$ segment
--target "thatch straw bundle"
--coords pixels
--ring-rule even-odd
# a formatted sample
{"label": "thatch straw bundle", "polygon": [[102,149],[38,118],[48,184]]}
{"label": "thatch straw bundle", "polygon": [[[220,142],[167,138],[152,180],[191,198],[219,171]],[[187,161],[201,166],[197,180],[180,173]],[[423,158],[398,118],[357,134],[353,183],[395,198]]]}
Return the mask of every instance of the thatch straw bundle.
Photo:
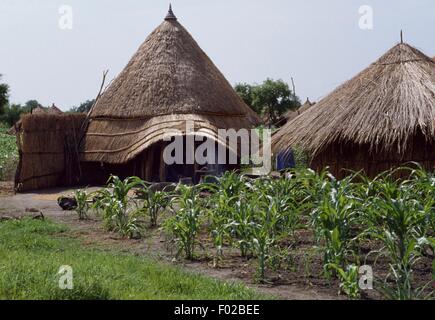
{"label": "thatch straw bundle", "polygon": [[173,128],[182,128],[185,120],[196,120],[202,129],[216,132],[218,128],[250,128],[260,121],[257,115],[244,103],[218,69],[186,30],[171,13],[159,27],[151,33],[125,68],[102,95],[91,112],[89,126],[84,143],[83,161],[99,161],[109,163],[124,163],[134,158],[152,144],[161,139],[167,130]]}
{"label": "thatch straw bundle", "polygon": [[416,152],[415,145],[417,144],[424,148],[435,142],[435,62],[418,50],[406,44],[401,43],[392,48],[376,62],[355,77],[338,88],[312,108],[283,127],[273,138],[274,151],[287,150],[293,146],[298,145],[311,152],[314,158],[322,159],[321,165],[331,165],[339,161],[341,157],[348,157],[347,164],[342,164],[342,168],[351,167],[358,169],[359,166],[353,166],[357,156],[353,149],[363,150],[360,156],[361,163],[367,162],[368,155],[372,156],[371,162],[410,160],[435,161],[432,154],[428,152],[421,156],[426,159],[415,159]]}

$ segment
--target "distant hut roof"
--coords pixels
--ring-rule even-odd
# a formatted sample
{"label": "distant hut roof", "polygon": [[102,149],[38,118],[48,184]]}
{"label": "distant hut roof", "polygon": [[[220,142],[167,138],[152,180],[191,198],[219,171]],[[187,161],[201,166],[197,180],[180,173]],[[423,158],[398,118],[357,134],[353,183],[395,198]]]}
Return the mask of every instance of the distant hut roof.
{"label": "distant hut roof", "polygon": [[87,133],[83,152],[85,161],[99,161],[113,163],[123,163],[133,158],[153,143],[161,139],[165,130],[180,126],[180,121],[189,120],[197,120],[213,131],[216,128],[250,128],[260,122],[257,114],[245,104],[222,74],[187,31],[177,20],[171,8],[164,22],[153,31],[139,48],[125,68],[102,95],[95,105],[90,116],[91,121]]}
{"label": "distant hut roof", "polygon": [[315,102],[311,102],[308,97],[306,101],[297,111],[299,115],[303,113],[309,109],[316,104]]}
{"label": "distant hut roof", "polygon": [[402,43],[395,46],[377,61],[349,81],[345,83],[319,102],[316,108],[312,108],[283,127],[273,138],[273,145],[275,150],[287,149],[294,145],[299,145],[316,154],[332,144],[342,142],[351,142],[361,145],[366,144],[373,150],[383,150],[388,151],[394,149],[401,153],[406,149],[410,138],[419,130],[428,139],[435,140],[435,63],[423,53],[407,44]]}
{"label": "distant hut roof", "polygon": [[52,106],[48,108],[47,107],[47,112],[51,114],[63,114],[63,111],[58,108],[55,104],[52,104]]}
{"label": "distant hut roof", "polygon": [[287,120],[285,121],[291,121],[296,118],[299,115],[298,111],[290,110],[286,112],[283,117]]}
{"label": "distant hut roof", "polygon": [[[52,106],[47,108],[40,106],[37,107],[31,110],[31,114],[34,115],[53,114],[63,114],[63,113],[54,103]],[[7,132],[7,134],[14,135],[16,134],[16,127],[14,124]],[[17,125],[19,125],[21,123],[21,119],[17,121]]]}
{"label": "distant hut roof", "polygon": [[287,111],[284,115],[284,117],[287,121],[288,122],[294,120],[295,118],[303,113],[316,104],[314,103],[313,103],[307,98],[306,102],[299,108],[296,110],[291,110]]}
{"label": "distant hut roof", "polygon": [[41,106],[39,106],[31,110],[31,114],[44,114],[46,113],[46,109]]}

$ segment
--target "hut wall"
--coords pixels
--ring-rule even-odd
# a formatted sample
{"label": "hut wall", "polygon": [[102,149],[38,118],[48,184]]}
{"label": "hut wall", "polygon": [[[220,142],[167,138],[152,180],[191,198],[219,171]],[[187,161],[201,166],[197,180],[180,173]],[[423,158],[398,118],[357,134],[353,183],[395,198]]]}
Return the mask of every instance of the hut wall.
{"label": "hut wall", "polygon": [[15,180],[15,184],[16,190],[20,192],[45,188],[69,185],[77,183],[80,175],[80,171],[77,159],[77,146],[79,138],[79,132],[82,124],[86,116],[83,114],[33,114],[23,116],[18,129],[17,136],[17,140],[20,158]]}
{"label": "hut wall", "polygon": [[[163,151],[169,142],[164,142],[160,141],[152,145],[146,149],[134,159],[122,164],[114,164],[98,162],[82,162],[81,166],[83,174],[81,184],[88,185],[104,185],[112,174],[124,179],[132,176],[136,176],[149,182],[178,182],[180,177],[190,177],[195,182],[199,181],[201,174],[198,170],[203,169],[206,165],[193,164],[195,165],[177,165],[167,166],[163,161]],[[239,163],[234,165],[228,165],[220,166],[219,170],[235,170],[241,168]],[[229,160],[228,149],[227,151],[227,161]],[[184,153],[186,149],[183,147]],[[185,152],[183,156],[185,159]]]}
{"label": "hut wall", "polygon": [[119,164],[115,164],[92,161],[81,162],[81,166],[83,174],[80,183],[86,185],[102,185],[106,184],[110,176],[113,175],[120,177],[122,179],[133,176],[136,176],[149,182],[157,182],[161,181],[160,171],[161,167],[161,155],[163,143],[158,142],[149,147],[133,159],[127,162]]}
{"label": "hut wall", "polygon": [[435,142],[426,141],[421,134],[417,134],[414,138],[411,139],[408,148],[405,152],[401,153],[398,150],[389,152],[379,151],[370,152],[369,145],[341,144],[335,144],[330,146],[318,155],[312,160],[311,167],[316,170],[320,170],[328,166],[333,174],[340,179],[349,174],[349,170],[354,171],[359,171],[363,170],[366,175],[370,177],[374,177],[380,173],[390,169],[399,167],[405,165],[410,162],[416,162],[423,166],[426,170],[435,170]]}

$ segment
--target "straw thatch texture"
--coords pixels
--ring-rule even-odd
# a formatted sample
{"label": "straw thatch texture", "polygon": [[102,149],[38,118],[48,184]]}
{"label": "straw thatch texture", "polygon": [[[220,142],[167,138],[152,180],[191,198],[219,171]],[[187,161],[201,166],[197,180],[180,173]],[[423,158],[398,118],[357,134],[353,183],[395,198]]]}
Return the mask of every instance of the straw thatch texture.
{"label": "straw thatch texture", "polygon": [[[34,115],[54,114],[63,114],[63,110],[62,112],[58,107],[53,104],[52,107],[49,107],[45,108],[41,106],[36,107],[35,109],[31,110],[31,114]],[[6,132],[8,133],[6,134],[12,135],[16,135],[17,132],[16,127],[19,127],[21,123],[21,120],[20,120]]]}
{"label": "straw thatch texture", "polygon": [[305,112],[315,105],[317,103],[315,102],[311,102],[308,97],[306,101],[297,111],[299,115]]}
{"label": "straw thatch texture", "polygon": [[416,137],[420,137],[419,147],[432,146],[435,141],[435,63],[421,52],[406,44],[398,44],[368,68],[338,88],[312,108],[283,127],[273,138],[274,151],[286,150],[297,144],[310,152],[314,158],[313,163],[325,165],[340,161],[336,158],[350,156],[347,165],[343,164],[342,168],[348,167],[351,161],[357,162],[357,155],[352,152],[363,149],[360,160],[364,162],[369,155],[375,161],[386,161],[384,155],[408,161],[417,160],[435,163],[435,159],[431,153],[426,153],[426,159],[418,159],[413,148]]}
{"label": "straw thatch texture", "polygon": [[46,109],[47,112],[53,114],[63,114],[63,111],[58,108],[54,103],[52,106]]}
{"label": "straw thatch texture", "polygon": [[74,150],[77,146],[80,127],[85,118],[85,114],[28,114],[23,116],[18,127],[17,139],[20,157],[17,172],[15,184],[18,191],[23,191],[39,189],[58,186],[69,185],[77,181],[79,168],[74,166],[73,159],[78,150]]}
{"label": "straw thatch texture", "polygon": [[228,126],[237,130],[245,127],[246,124],[243,118],[235,117],[232,119],[226,119],[222,117],[215,117],[196,115],[173,115],[169,116],[154,117],[148,120],[118,120],[94,119],[89,126],[86,136],[85,145],[85,149],[82,153],[82,158],[86,161],[95,161],[109,163],[124,163],[130,161],[151,145],[164,139],[167,134],[177,135],[178,134],[186,134],[186,120],[194,122],[196,134],[217,139],[217,130]]}
{"label": "straw thatch texture", "polygon": [[46,112],[46,111],[43,107],[39,106],[31,110],[31,114],[37,115],[40,114],[45,114]]}
{"label": "straw thatch texture", "polygon": [[287,111],[284,115],[284,119],[285,118],[287,122],[289,122],[293,120],[300,115],[312,107],[316,103],[313,103],[307,98],[306,102],[299,108],[296,111],[292,110]]}
{"label": "straw thatch texture", "polygon": [[200,128],[208,130],[210,134],[220,128],[251,128],[260,122],[258,117],[243,101],[216,67],[181,24],[173,18],[162,23],[145,41],[125,68],[98,100],[90,115],[90,122],[83,145],[82,161],[99,161],[109,163],[124,163],[137,156],[152,144],[162,139],[167,130],[175,128],[183,129],[187,120],[197,120]]}

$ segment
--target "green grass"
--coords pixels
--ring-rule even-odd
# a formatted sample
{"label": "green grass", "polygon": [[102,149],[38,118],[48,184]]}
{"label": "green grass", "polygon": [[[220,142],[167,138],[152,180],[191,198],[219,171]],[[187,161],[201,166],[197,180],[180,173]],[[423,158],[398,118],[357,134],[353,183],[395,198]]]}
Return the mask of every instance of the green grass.
{"label": "green grass", "polygon": [[4,125],[0,123],[0,180],[11,178],[11,173],[12,175],[18,158],[18,154],[16,140],[15,136],[11,136],[6,134],[7,129]]}
{"label": "green grass", "polygon": [[[67,233],[66,227],[47,220],[44,221],[25,219],[23,220],[6,221],[0,223],[0,299],[35,299],[39,300],[54,299],[156,299],[160,300],[171,299],[179,300],[200,299],[261,299],[266,297],[260,295],[240,284],[225,283],[192,273],[188,273],[175,266],[165,265],[147,258],[115,251],[105,251],[83,247],[79,240],[70,238]],[[58,270],[63,265],[70,265],[73,269],[74,290],[61,290],[58,285],[59,279]]]}

